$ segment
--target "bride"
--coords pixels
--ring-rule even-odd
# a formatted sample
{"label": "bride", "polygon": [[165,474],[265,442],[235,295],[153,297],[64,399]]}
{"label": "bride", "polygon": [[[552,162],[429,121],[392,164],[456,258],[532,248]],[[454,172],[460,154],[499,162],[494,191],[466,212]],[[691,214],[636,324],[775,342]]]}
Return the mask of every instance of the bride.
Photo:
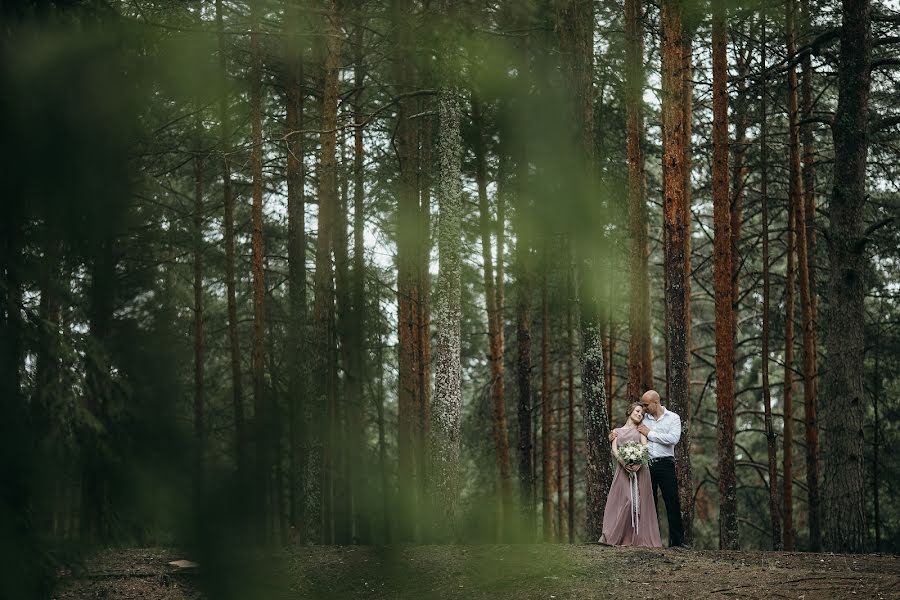
{"label": "bride", "polygon": [[647,438],[638,431],[637,427],[642,423],[644,412],[640,403],[632,403],[628,409],[626,422],[622,427],[615,430],[617,435],[612,444],[612,454],[618,463],[606,503],[600,543],[608,545],[654,547],[662,547],[661,543],[654,496],[648,466],[640,464],[627,464],[620,455],[619,446],[629,442],[637,442],[644,446],[648,443]]}

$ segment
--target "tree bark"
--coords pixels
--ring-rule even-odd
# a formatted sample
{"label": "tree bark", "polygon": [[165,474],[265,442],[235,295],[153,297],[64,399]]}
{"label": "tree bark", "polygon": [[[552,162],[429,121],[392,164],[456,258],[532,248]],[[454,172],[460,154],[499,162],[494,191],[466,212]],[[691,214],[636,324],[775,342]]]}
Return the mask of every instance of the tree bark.
{"label": "tree bark", "polygon": [[686,137],[687,126],[684,108],[684,88],[685,84],[680,3],[675,0],[663,0],[661,15],[661,51],[663,94],[662,117],[663,138],[664,236],[664,271],[665,279],[668,388],[667,408],[683,416],[678,469],[679,491],[686,534],[690,531],[689,510],[693,493],[691,478],[689,449],[690,443],[689,328],[688,297],[689,258],[686,254],[687,218],[685,184],[684,144],[689,143]]}
{"label": "tree bark", "polygon": [[[762,211],[763,294],[762,339],[762,381],[767,445],[769,502],[773,550],[781,550],[783,543],[779,509],[776,437],[773,422],[769,373],[770,331],[770,303],[771,305],[769,230],[768,165],[768,136],[766,75],[760,78],[761,85],[760,124],[760,183]],[[761,72],[766,73],[766,39],[765,20],[761,18]],[[791,415],[785,414],[785,422]],[[786,491],[789,481],[785,486]]]}
{"label": "tree bark", "polygon": [[333,358],[334,271],[332,256],[338,197],[336,154],[337,137],[338,75],[341,44],[340,10],[338,0],[331,0],[326,18],[327,36],[324,59],[323,80],[322,125],[320,138],[318,230],[316,244],[313,316],[313,337],[311,345],[314,349],[311,372],[308,416],[310,429],[309,452],[305,477],[307,506],[306,515],[307,539],[313,543],[329,539],[329,462],[332,455],[328,443],[327,427],[332,420],[333,380]]}
{"label": "tree bark", "polygon": [[[553,468],[554,464],[553,449],[553,443],[552,402],[550,392],[549,341],[550,332],[549,323],[549,295],[547,270],[548,266],[545,262],[543,269],[541,288],[541,437],[542,475],[542,530],[544,543],[553,541]],[[543,259],[547,261],[546,251]]]}
{"label": "tree bark", "polygon": [[833,195],[829,213],[829,260],[830,264],[829,301],[823,321],[827,368],[823,375],[824,396],[828,401],[824,407],[825,451],[829,459],[825,464],[824,513],[824,548],[829,551],[862,552],[869,550],[869,541],[865,508],[865,489],[863,456],[865,409],[862,380],[864,369],[864,310],[866,261],[863,213],[866,196],[866,162],[868,150],[868,106],[871,78],[871,6],[869,0],[843,0],[838,83],[838,104],[833,127],[835,169]]}
{"label": "tree bark", "polygon": [[438,154],[439,164],[438,200],[440,219],[438,234],[439,272],[437,286],[437,334],[434,400],[432,414],[431,461],[431,488],[433,495],[435,529],[439,538],[445,538],[456,531],[458,518],[460,414],[461,402],[461,303],[460,257],[461,231],[463,211],[461,169],[461,111],[458,90],[451,82],[449,73],[441,73],[441,87],[438,94],[439,128]]}
{"label": "tree bark", "polygon": [[566,271],[567,279],[566,326],[567,334],[565,356],[567,373],[568,419],[567,442],[568,474],[568,511],[568,537],[569,543],[575,543],[575,476],[576,472],[575,459],[575,402],[574,369],[575,343],[574,335],[573,310],[572,304],[574,297],[573,275],[571,265],[566,264]]}
{"label": "tree bark", "polygon": [[785,330],[783,412],[783,509],[784,531],[784,551],[794,551],[795,535],[793,525],[793,430],[794,360],[794,331],[795,309],[794,291],[795,287],[795,253],[794,219],[796,198],[789,194],[788,202],[785,287]]}
{"label": "tree bark", "polygon": [[[288,61],[285,82],[287,157],[286,167],[288,234],[288,284],[289,290],[288,361],[290,365],[288,409],[288,508],[290,525],[297,530],[301,542],[307,541],[303,514],[304,479],[301,467],[306,461],[309,434],[304,414],[309,373],[306,360],[307,325],[305,199],[305,187],[304,140],[302,132],[304,125],[303,58],[302,51],[295,43],[288,41],[286,50]],[[298,34],[301,23],[298,3],[289,3],[286,8],[290,17],[287,22]]]}
{"label": "tree bark", "polygon": [[194,431],[196,447],[195,482],[201,492],[204,460],[205,439],[204,358],[203,295],[203,163],[198,146],[194,161],[194,175],[195,179],[194,202],[192,219],[193,265],[193,364],[194,404]]}
{"label": "tree bark", "polygon": [[[399,424],[398,439],[399,466],[398,470],[400,537],[408,542],[415,538],[416,512],[422,499],[418,495],[421,464],[417,459],[423,452],[421,433],[421,325],[419,289],[419,250],[418,233],[420,225],[417,158],[419,142],[415,123],[410,120],[416,109],[415,99],[407,97],[398,102],[399,111],[395,139],[399,168],[397,216],[398,312],[399,370],[398,413]],[[392,0],[391,7],[396,43],[394,74],[398,95],[412,91],[415,85],[415,75],[413,63],[412,4],[409,0]]]}
{"label": "tree bark", "polygon": [[[612,478],[612,470],[609,458],[610,446],[608,439],[609,423],[606,412],[605,368],[602,349],[603,325],[597,292],[599,258],[587,243],[579,243],[577,296],[579,300],[581,320],[582,399],[586,449],[586,535],[588,539],[600,539],[605,501]],[[592,190],[597,182],[595,147],[593,79],[593,55],[594,21],[593,3],[588,0],[567,0],[560,15],[560,44],[562,52],[569,57],[566,73],[568,87],[574,103],[573,110],[579,161],[585,173],[585,189]],[[584,198],[586,204],[597,199]]]}
{"label": "tree bark", "polygon": [[714,0],[712,8],[713,112],[713,143],[712,186],[714,209],[714,257],[716,400],[718,416],[719,514],[719,549],[734,550],[738,548],[737,497],[735,466],[734,361],[731,213],[729,189],[727,65],[727,52],[726,10],[723,0]]}
{"label": "tree bark", "polygon": [[253,303],[252,375],[254,396],[255,450],[255,510],[258,528],[256,532],[258,541],[265,544],[268,537],[265,524],[267,500],[269,496],[267,471],[269,458],[268,454],[266,386],[264,376],[265,288],[263,224],[262,123],[261,106],[263,101],[262,78],[262,55],[259,26],[261,15],[258,0],[251,3],[250,57],[251,61],[250,90],[252,201],[252,233],[251,237],[252,255]]}
{"label": "tree bark", "polygon": [[505,400],[502,328],[502,314],[499,309],[499,299],[494,275],[491,245],[492,221],[488,204],[485,147],[482,131],[484,127],[481,104],[478,98],[473,94],[471,100],[472,116],[475,139],[474,150],[479,209],[479,219],[483,266],[483,273],[489,337],[489,360],[491,379],[491,389],[494,443],[499,471],[501,495],[504,514],[500,521],[507,519],[512,510],[512,500],[509,449]]}
{"label": "tree bark", "polygon": [[222,0],[216,0],[216,20],[219,62],[219,82],[222,90],[219,101],[220,141],[222,156],[223,207],[224,214],[225,278],[227,305],[229,349],[232,383],[232,405],[234,417],[235,437],[235,449],[239,486],[242,490],[248,485],[243,392],[237,312],[235,275],[235,252],[234,201],[229,160],[231,149],[231,137],[228,98],[226,91],[227,65],[223,20]]}
{"label": "tree bark", "polygon": [[[790,192],[794,209],[798,273],[799,277],[803,336],[804,359],[803,363],[804,381],[804,402],[805,410],[807,483],[809,514],[810,550],[821,551],[821,528],[818,467],[818,457],[819,451],[816,397],[815,352],[813,345],[813,328],[810,299],[804,201],[802,183],[798,91],[798,82],[795,66],[791,65],[788,72],[789,97],[790,155]],[[788,54],[794,56],[796,45],[797,0],[789,0],[787,6]]]}

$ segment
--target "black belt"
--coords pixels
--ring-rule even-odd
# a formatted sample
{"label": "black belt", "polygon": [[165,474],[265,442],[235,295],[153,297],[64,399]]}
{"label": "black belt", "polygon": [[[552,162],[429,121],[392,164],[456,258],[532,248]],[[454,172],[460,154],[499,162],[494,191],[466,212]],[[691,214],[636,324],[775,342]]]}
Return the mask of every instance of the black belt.
{"label": "black belt", "polygon": [[662,456],[664,457],[659,457],[654,459],[650,459],[650,464],[652,464],[663,461],[670,461],[674,462],[674,457],[670,456]]}

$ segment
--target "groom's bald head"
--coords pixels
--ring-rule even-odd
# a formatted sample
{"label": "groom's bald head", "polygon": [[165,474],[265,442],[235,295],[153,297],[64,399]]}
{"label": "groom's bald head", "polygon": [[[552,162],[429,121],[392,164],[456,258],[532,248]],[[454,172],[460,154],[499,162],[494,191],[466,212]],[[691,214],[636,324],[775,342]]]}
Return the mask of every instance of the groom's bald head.
{"label": "groom's bald head", "polygon": [[645,412],[655,415],[658,411],[660,406],[660,397],[657,391],[651,389],[644,393],[641,399],[641,404],[644,408]]}

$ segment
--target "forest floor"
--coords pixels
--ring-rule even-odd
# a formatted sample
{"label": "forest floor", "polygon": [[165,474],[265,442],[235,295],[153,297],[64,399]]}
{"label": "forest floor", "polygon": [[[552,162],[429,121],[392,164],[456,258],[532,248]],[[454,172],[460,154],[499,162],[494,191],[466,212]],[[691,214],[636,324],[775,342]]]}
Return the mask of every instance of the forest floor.
{"label": "forest floor", "polygon": [[55,600],[92,599],[202,600],[209,599],[274,600],[302,598],[336,600],[370,599],[374,600],[571,599],[785,598],[811,600],[900,598],[900,557],[888,555],[845,555],[773,552],[737,552],[627,549],[588,545],[401,546],[378,549],[363,547],[302,547],[280,553],[244,557],[229,566],[180,570],[168,565],[168,561],[192,558],[163,549],[117,549],[102,552],[75,570],[64,572]]}

